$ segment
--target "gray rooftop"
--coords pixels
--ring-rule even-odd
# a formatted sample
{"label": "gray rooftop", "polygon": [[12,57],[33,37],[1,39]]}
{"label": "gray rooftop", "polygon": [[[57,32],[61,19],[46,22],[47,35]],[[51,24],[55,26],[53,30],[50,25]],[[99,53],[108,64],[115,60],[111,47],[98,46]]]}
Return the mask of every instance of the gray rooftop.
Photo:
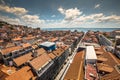
{"label": "gray rooftop", "polygon": [[44,42],[39,45],[49,47],[55,45],[55,43],[53,42]]}

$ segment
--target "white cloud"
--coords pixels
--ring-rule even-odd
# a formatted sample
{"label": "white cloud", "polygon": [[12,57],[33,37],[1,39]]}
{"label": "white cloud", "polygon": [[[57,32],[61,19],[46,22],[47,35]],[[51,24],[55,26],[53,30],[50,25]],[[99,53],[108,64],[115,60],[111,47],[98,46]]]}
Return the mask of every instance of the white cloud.
{"label": "white cloud", "polygon": [[62,14],[64,15],[66,20],[72,20],[76,18],[82,14],[82,13],[79,9],[75,8],[67,9],[67,10],[62,8],[61,6],[59,9],[58,7],[58,11]]}
{"label": "white cloud", "polygon": [[63,14],[65,13],[65,10],[61,7],[57,9],[59,10],[58,11]]}
{"label": "white cloud", "polygon": [[81,16],[78,18],[78,22],[80,19],[80,21],[89,22],[96,21],[104,16],[103,13],[100,13],[96,14],[92,14],[87,16],[83,15],[85,16]]}
{"label": "white cloud", "polygon": [[105,16],[103,13],[97,13],[99,14],[95,14],[87,15],[88,16],[83,15],[74,20],[74,21],[79,22],[92,22],[96,23],[105,22],[110,22],[114,21],[115,22],[119,22],[120,20],[120,16],[114,15]]}
{"label": "white cloud", "polygon": [[56,15],[52,15],[51,17],[56,17]]}
{"label": "white cloud", "polygon": [[44,21],[45,20],[40,20],[39,16],[35,15],[25,15],[21,17],[24,21],[31,23],[43,23]]}
{"label": "white cloud", "polygon": [[25,24],[30,26],[37,27],[43,24],[44,24],[45,21],[40,19],[39,16],[35,15],[27,15],[29,14],[22,16],[21,19]]}
{"label": "white cloud", "polygon": [[54,22],[52,21],[53,22],[49,21],[49,22],[42,25],[41,27],[54,28],[59,27],[64,28],[65,27],[69,27],[67,26],[68,24],[66,20],[54,20]]}
{"label": "white cloud", "polygon": [[112,16],[106,16],[105,18],[105,16],[99,19],[102,21],[112,21],[119,22],[120,20],[120,16],[114,15],[110,15]]}
{"label": "white cloud", "polygon": [[3,11],[8,13],[12,13],[16,15],[22,15],[27,13],[29,11],[24,8],[18,7],[10,7],[6,5],[0,5],[0,11]]}
{"label": "white cloud", "polygon": [[115,15],[111,15],[107,16],[102,13],[98,13],[100,14],[93,14],[85,17],[89,17],[88,20],[91,20],[89,19],[94,20],[92,21],[96,23],[109,22],[119,22],[120,20],[120,16]]}
{"label": "white cloud", "polygon": [[[111,26],[113,26],[117,23],[119,26],[120,24],[120,16],[116,15],[109,15],[107,16],[102,13],[99,13],[87,15],[83,14],[83,12],[76,8],[66,9],[61,8],[63,7],[58,8],[58,10],[64,17],[63,19],[57,20],[49,20],[51,19],[45,20],[43,20],[39,17],[41,16],[35,15],[31,15],[27,13],[29,11],[24,8],[16,7],[11,7],[3,5],[0,5],[0,11],[3,11],[17,15],[16,18],[12,18],[3,16],[0,16],[0,20],[8,22],[14,24],[20,24],[29,26],[34,27],[49,27],[47,28],[54,27],[52,28],[59,27],[67,28],[72,27],[91,27],[95,26],[95,27],[99,26],[100,28],[100,26],[104,27],[105,25],[105,27],[109,24],[111,24]],[[56,15],[52,15],[51,17],[56,17]],[[113,23],[113,24],[110,23],[114,22]],[[108,26],[110,27],[110,25]]]}
{"label": "white cloud", "polygon": [[94,7],[96,10],[96,8],[100,8],[101,5],[100,4],[96,4]]}
{"label": "white cloud", "polygon": [[[63,16],[64,14],[64,16],[63,20],[59,21],[60,22],[56,22],[45,24],[44,23],[44,27],[66,27],[64,28],[69,27],[67,28],[72,27],[112,27],[116,26],[116,22],[118,24],[119,21],[120,23],[120,16],[114,15],[109,15],[107,16],[102,13],[91,14],[89,15],[82,14],[82,11],[81,11],[76,8],[77,9],[70,8],[72,9],[68,9],[66,10],[60,7],[58,10]],[[110,26],[110,25],[112,22],[113,24]],[[50,22],[49,19],[48,21]]]}
{"label": "white cloud", "polygon": [[0,20],[3,21],[7,22],[11,24],[14,24],[19,25],[17,24],[22,24],[21,21],[17,18],[12,18],[5,16],[1,16],[0,14]]}
{"label": "white cloud", "polygon": [[[83,15],[76,17],[78,18],[73,19],[70,21],[71,20],[66,20],[65,18],[62,20],[57,21],[53,20],[45,20],[45,23],[40,27],[43,27],[52,28],[50,27],[54,28],[58,27],[62,28],[66,28],[79,27],[84,27],[85,28],[90,27],[88,28],[93,27],[104,27],[102,28],[107,27],[120,27],[120,26],[116,26],[116,22],[118,24],[119,21],[120,23],[120,16],[115,15],[111,15],[107,16],[102,13],[96,13],[98,14]],[[113,23],[113,24],[110,23],[114,22]]]}
{"label": "white cloud", "polygon": [[11,18],[7,16],[1,16],[0,14],[0,21],[4,21],[10,23],[10,24],[21,25],[25,25],[33,27],[39,27],[43,25],[44,24],[44,20],[42,20],[38,17],[40,16],[34,15],[25,15],[21,17],[15,18]]}
{"label": "white cloud", "polygon": [[18,7],[10,7],[6,5],[0,5],[0,11],[5,11],[3,12],[11,13],[18,16],[15,17],[17,18],[11,18],[3,16],[0,17],[0,20],[5,21],[12,24],[20,24],[34,27],[37,27],[43,24],[44,22],[44,20],[41,20],[38,15],[30,15],[26,13],[29,11],[24,8]]}
{"label": "white cloud", "polygon": [[1,20],[14,24],[19,24],[21,22],[22,25],[26,25],[30,26],[37,27],[45,22],[43,21],[45,20],[41,20],[38,15],[30,15],[26,13],[29,11],[24,8],[18,7],[10,7],[6,5],[0,5],[0,11],[5,11],[3,12],[11,13],[18,16],[15,17],[17,18],[11,18],[3,16],[3,20],[2,18]]}

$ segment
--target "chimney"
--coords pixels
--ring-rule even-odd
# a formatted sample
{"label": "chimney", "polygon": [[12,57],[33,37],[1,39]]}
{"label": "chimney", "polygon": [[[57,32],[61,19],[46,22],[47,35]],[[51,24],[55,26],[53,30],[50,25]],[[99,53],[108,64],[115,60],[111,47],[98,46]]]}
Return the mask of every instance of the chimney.
{"label": "chimney", "polygon": [[37,51],[36,50],[32,50],[32,57],[37,57]]}

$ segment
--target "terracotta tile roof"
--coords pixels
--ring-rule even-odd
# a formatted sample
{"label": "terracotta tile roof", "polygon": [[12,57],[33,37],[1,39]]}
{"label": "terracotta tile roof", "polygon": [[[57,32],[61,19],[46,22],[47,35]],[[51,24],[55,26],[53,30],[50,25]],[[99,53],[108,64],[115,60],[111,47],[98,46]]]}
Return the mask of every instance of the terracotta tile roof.
{"label": "terracotta tile roof", "polygon": [[7,79],[4,80],[30,80],[31,77],[32,79],[33,75],[32,71],[31,71],[29,66],[26,66],[22,68],[16,72],[5,78]]}
{"label": "terracotta tile roof", "polygon": [[36,45],[32,45],[33,50],[34,49],[38,48],[38,46]]}
{"label": "terracotta tile roof", "polygon": [[62,46],[60,47],[65,50],[69,48],[69,46],[67,45]]}
{"label": "terracotta tile roof", "polygon": [[33,37],[33,35],[28,35],[28,37]]}
{"label": "terracotta tile roof", "polygon": [[99,64],[98,67],[99,72],[100,71],[109,72],[109,73],[113,71],[114,69],[108,65],[106,64]]}
{"label": "terracotta tile roof", "polygon": [[97,55],[99,55],[103,54],[103,52],[97,51],[95,51]]}
{"label": "terracotta tile roof", "polygon": [[16,46],[14,47],[6,48],[1,50],[2,55],[9,53],[13,51],[22,49],[22,47],[20,46]]}
{"label": "terracotta tile roof", "polygon": [[32,46],[30,43],[26,43],[22,44],[23,48],[26,48]]}
{"label": "terracotta tile roof", "polygon": [[101,47],[95,47],[95,51],[101,50]]}
{"label": "terracotta tile roof", "polygon": [[64,50],[61,48],[59,48],[55,50],[54,49],[53,54],[55,54],[57,56],[61,56],[59,55],[63,54]]}
{"label": "terracotta tile roof", "polygon": [[38,55],[40,55],[46,53],[46,51],[42,48],[40,48],[36,50]]}
{"label": "terracotta tile roof", "polygon": [[68,50],[68,46],[62,46],[53,51],[53,54],[57,56],[61,56],[64,52],[67,48]]}
{"label": "terracotta tile roof", "polygon": [[36,38],[33,36],[29,36],[31,37],[26,37],[25,40],[31,40]]}
{"label": "terracotta tile roof", "polygon": [[13,47],[16,45],[13,43],[7,43],[6,48]]}
{"label": "terracotta tile roof", "polygon": [[98,80],[98,76],[96,68],[92,65],[91,64],[87,64],[86,68],[85,77],[87,80]]}
{"label": "terracotta tile roof", "polygon": [[64,45],[64,43],[62,42],[56,42],[57,47],[60,47]]}
{"label": "terracotta tile roof", "polygon": [[51,42],[54,42],[58,40],[58,37],[50,39]]}
{"label": "terracotta tile roof", "polygon": [[39,70],[42,66],[46,65],[49,61],[51,61],[50,57],[45,53],[43,54],[40,56],[39,56],[28,63],[30,63],[30,64],[34,69]]}
{"label": "terracotta tile roof", "polygon": [[0,43],[5,42],[2,40],[0,40]]}
{"label": "terracotta tile roof", "polygon": [[19,66],[28,61],[32,59],[33,57],[32,58],[32,53],[30,53],[32,52],[28,53],[24,55],[14,59],[12,60],[17,64],[15,65]]}
{"label": "terracotta tile roof", "polygon": [[106,61],[109,59],[102,57],[97,57],[97,61],[103,61],[101,62]]}
{"label": "terracotta tile roof", "polygon": [[78,52],[75,56],[74,59],[69,68],[64,78],[64,80],[82,80],[84,76],[82,75],[84,74],[82,70],[83,69],[83,65],[84,57],[83,58],[84,54],[84,51],[80,51],[82,52]]}
{"label": "terracotta tile roof", "polygon": [[[119,79],[118,80],[120,79],[120,75],[114,67],[118,64],[120,63],[117,58],[118,57],[116,57],[111,53],[105,51],[104,48],[105,48],[103,45],[99,51],[103,52],[103,54],[99,55],[104,57],[107,58],[107,61],[103,61],[102,64],[97,62],[97,66],[99,71],[102,72],[108,72],[103,75],[100,75],[100,79],[102,80],[106,80],[113,79],[111,80],[117,79],[115,80]],[[99,57],[99,56],[98,55],[98,57]],[[100,74],[101,74],[101,73],[100,72]]]}
{"label": "terracotta tile roof", "polygon": [[14,67],[10,67],[3,65],[3,67],[1,69],[2,72],[7,75],[10,75],[16,72],[16,68]]}
{"label": "terracotta tile roof", "polygon": [[52,53],[50,53],[48,54],[51,59],[54,59],[56,56]]}
{"label": "terracotta tile roof", "polygon": [[23,39],[19,37],[17,38],[11,39],[14,41],[21,41]]}
{"label": "terracotta tile roof", "polygon": [[5,78],[9,75],[6,74],[0,70],[0,80],[5,80]]}
{"label": "terracotta tile roof", "polygon": [[[8,67],[4,65],[0,65],[0,80],[5,80],[6,77],[10,75],[16,71],[14,67]],[[9,73],[9,71],[10,71],[10,72]]]}

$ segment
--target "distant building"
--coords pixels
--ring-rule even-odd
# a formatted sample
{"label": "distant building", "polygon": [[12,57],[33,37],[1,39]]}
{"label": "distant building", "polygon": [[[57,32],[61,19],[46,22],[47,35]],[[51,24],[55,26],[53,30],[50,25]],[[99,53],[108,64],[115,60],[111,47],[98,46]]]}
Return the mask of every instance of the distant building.
{"label": "distant building", "polygon": [[115,41],[115,51],[116,57],[117,55],[120,59],[120,36],[116,36]]}
{"label": "distant building", "polygon": [[28,52],[32,51],[32,49],[31,44],[27,43],[23,44],[19,45],[21,46],[15,46],[3,49],[0,50],[0,60],[4,60],[2,61],[6,64],[4,65],[10,65],[9,62],[13,60],[13,59],[21,56],[28,53]]}
{"label": "distant building", "polygon": [[112,42],[103,35],[98,35],[98,38],[101,45],[108,46],[113,46]]}

